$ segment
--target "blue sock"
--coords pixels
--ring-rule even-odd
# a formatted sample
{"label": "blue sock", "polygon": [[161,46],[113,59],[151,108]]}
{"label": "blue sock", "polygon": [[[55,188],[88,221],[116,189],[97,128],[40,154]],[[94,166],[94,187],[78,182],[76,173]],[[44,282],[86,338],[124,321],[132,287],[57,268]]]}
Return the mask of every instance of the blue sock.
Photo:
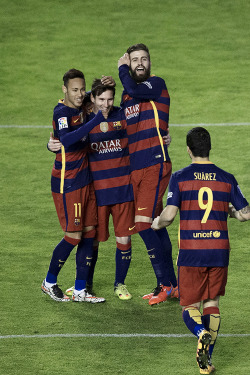
{"label": "blue sock", "polygon": [[185,309],[182,314],[184,322],[189,330],[198,338],[202,330],[205,330],[205,327],[202,322],[202,316],[200,312],[197,308],[193,307],[190,306]]}
{"label": "blue sock", "polygon": [[93,244],[94,238],[82,238],[81,241],[78,246],[76,254],[76,273],[75,288],[76,290],[80,290],[85,289],[86,285],[86,281],[88,277],[89,272],[91,265],[93,250]]}
{"label": "blue sock", "polygon": [[[143,240],[146,246],[150,260],[156,276],[158,285],[170,286],[170,282],[168,276],[167,278],[167,274],[161,247],[161,242],[159,238],[156,234],[154,230],[150,227],[150,228],[143,230],[139,231],[139,234]],[[137,224],[139,223],[136,223],[136,227],[138,227]]]}
{"label": "blue sock", "polygon": [[131,261],[131,241],[129,245],[124,245],[117,243],[116,256],[116,265],[115,284],[113,285],[117,286],[119,283],[124,284]]}
{"label": "blue sock", "polygon": [[162,229],[155,231],[160,240],[162,245],[163,255],[167,272],[169,279],[169,280],[174,288],[177,286],[177,281],[173,265],[172,252],[172,245],[167,231],[166,228],[162,228]]}
{"label": "blue sock", "polygon": [[57,281],[57,277],[62,268],[69,256],[74,247],[79,243],[79,240],[78,240],[65,236],[61,241],[55,248],[53,252],[48,272],[46,277],[46,281],[50,283],[56,283]]}
{"label": "blue sock", "polygon": [[93,251],[91,265],[89,271],[87,280],[87,284],[92,286],[93,284],[93,278],[96,264],[98,257],[98,246],[93,246]]}

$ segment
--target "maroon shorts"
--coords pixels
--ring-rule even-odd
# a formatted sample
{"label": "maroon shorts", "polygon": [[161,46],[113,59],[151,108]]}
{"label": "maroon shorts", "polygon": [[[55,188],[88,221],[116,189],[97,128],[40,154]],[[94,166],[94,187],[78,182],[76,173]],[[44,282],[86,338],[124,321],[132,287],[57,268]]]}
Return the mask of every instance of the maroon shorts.
{"label": "maroon shorts", "polygon": [[131,181],[133,186],[135,205],[135,215],[146,216],[152,218],[156,217],[160,214],[163,209],[163,205],[162,200],[165,193],[167,189],[171,175],[172,167],[171,162],[164,162],[149,167],[144,169],[136,170],[132,171],[131,176]]}
{"label": "maroon shorts", "polygon": [[126,202],[119,204],[103,206],[98,206],[98,218],[97,235],[96,239],[102,242],[107,241],[109,237],[109,219],[110,215],[112,215],[115,237],[124,237],[129,236],[136,233],[134,219],[135,214],[134,209],[134,201],[130,202]]}
{"label": "maroon shorts", "polygon": [[89,185],[74,191],[67,193],[56,193],[52,192],[53,198],[60,224],[64,232],[75,232],[82,231],[84,227],[89,226],[97,226],[97,209],[95,195],[93,185],[89,183]]}
{"label": "maroon shorts", "polygon": [[180,297],[180,306],[186,306],[203,301],[209,299],[213,299],[217,296],[223,296],[225,293],[225,288],[227,281],[228,267],[194,267],[178,266],[178,285]]}

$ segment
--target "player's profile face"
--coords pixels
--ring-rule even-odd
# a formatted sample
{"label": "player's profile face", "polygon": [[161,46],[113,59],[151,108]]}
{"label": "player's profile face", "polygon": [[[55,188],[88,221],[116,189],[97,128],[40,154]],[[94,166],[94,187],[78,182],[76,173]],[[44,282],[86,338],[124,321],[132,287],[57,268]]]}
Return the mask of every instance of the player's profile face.
{"label": "player's profile face", "polygon": [[79,109],[82,106],[83,100],[85,96],[85,80],[81,78],[73,78],[68,81],[68,83],[67,87],[63,85],[63,91],[65,94],[65,103],[68,107],[75,108]]}
{"label": "player's profile face", "polygon": [[135,81],[138,82],[142,82],[149,78],[150,74],[151,63],[147,52],[143,50],[138,50],[140,51],[135,51],[130,53],[130,64],[131,74]]}
{"label": "player's profile face", "polygon": [[92,97],[92,101],[94,105],[94,112],[96,113],[100,110],[104,110],[109,112],[112,108],[114,103],[114,94],[112,90],[107,90],[100,95],[96,95],[96,98]]}

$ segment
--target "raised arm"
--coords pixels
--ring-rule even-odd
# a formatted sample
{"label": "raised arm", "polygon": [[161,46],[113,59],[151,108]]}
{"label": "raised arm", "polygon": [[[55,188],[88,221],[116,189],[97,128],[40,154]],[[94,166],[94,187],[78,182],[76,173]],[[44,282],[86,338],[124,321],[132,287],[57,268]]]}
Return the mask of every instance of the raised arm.
{"label": "raised arm", "polygon": [[90,121],[85,124],[84,123],[81,127],[74,131],[70,132],[68,132],[60,137],[60,140],[63,145],[63,146],[67,147],[79,141],[84,137],[96,126],[101,123],[105,121],[105,117],[103,115],[101,111],[99,111],[97,115]]}
{"label": "raised arm", "polygon": [[131,76],[129,72],[130,60],[126,53],[118,61],[119,77],[126,92],[131,96],[139,99],[150,100],[155,100],[160,97],[163,87],[164,82],[161,78],[157,77],[151,77],[147,80],[141,83],[137,84]]}

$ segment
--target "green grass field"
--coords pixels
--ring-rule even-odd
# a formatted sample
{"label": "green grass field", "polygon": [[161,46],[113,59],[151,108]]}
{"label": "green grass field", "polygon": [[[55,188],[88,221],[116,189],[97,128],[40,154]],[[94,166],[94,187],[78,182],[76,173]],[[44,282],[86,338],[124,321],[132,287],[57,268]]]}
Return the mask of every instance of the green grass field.
{"label": "green grass field", "polygon": [[[155,287],[155,278],[142,241],[136,234],[132,240],[133,258],[126,282],[134,298],[124,303],[113,296],[113,286],[115,266],[115,239],[113,235],[100,248],[100,256],[97,264],[94,289],[97,294],[106,298],[106,304],[58,304],[41,292],[40,285],[46,274],[52,251],[63,235],[58,222],[50,191],[50,177],[54,156],[45,149],[50,129],[37,125],[50,125],[54,106],[61,95],[62,76],[71,66],[83,70],[90,88],[92,79],[103,74],[112,74],[117,81],[116,104],[119,104],[121,89],[117,73],[117,61],[129,45],[140,41],[149,45],[152,61],[152,72],[165,78],[171,97],[170,124],[190,124],[190,126],[171,126],[172,143],[170,150],[174,171],[190,163],[186,153],[185,140],[186,133],[194,124],[249,123],[250,113],[248,93],[250,88],[249,75],[250,3],[243,0],[182,1],[158,0],[140,3],[129,0],[125,2],[88,0],[65,3],[59,0],[38,2],[33,0],[13,1],[1,0],[1,41],[0,92],[1,114],[0,125],[1,147],[1,205],[0,209],[1,253],[0,274],[2,294],[1,306],[0,345],[1,360],[0,373],[5,375],[28,374],[96,375],[101,373],[114,375],[121,374],[193,375],[200,373],[195,362],[196,339],[190,335],[181,318],[181,309],[176,300],[152,308],[139,297]],[[248,291],[250,269],[248,260],[249,224],[230,220],[229,225],[232,250],[226,294],[220,304],[222,319],[220,334],[214,352],[214,362],[218,375],[230,374],[247,375],[250,367],[249,352],[250,343],[249,318],[250,305]],[[235,126],[209,126],[213,145],[211,160],[235,175],[247,199],[250,200],[250,175],[249,170],[250,148],[250,125]],[[58,278],[63,290],[74,284],[75,261],[73,252]],[[178,219],[169,229],[173,247],[173,257],[177,257],[177,235]],[[17,127],[30,124],[30,128]]]}

